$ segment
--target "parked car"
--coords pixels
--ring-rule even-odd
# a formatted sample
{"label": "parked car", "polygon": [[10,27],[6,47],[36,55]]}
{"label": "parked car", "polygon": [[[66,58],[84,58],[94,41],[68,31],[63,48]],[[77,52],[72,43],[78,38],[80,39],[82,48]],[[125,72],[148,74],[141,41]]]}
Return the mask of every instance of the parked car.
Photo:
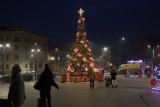
{"label": "parked car", "polygon": [[34,70],[31,70],[27,71],[23,74],[28,75],[34,75],[35,73],[35,71]]}

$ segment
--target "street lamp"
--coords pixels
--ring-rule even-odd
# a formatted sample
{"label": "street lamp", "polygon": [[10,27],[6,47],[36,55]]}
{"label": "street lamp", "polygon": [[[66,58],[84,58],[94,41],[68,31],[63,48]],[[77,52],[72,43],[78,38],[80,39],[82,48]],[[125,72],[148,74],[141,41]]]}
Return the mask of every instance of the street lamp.
{"label": "street lamp", "polygon": [[108,52],[108,61],[109,65],[108,63],[109,70],[110,68],[110,52],[109,47],[104,47],[103,50],[105,52],[109,51]]}
{"label": "street lamp", "polygon": [[32,52],[34,53],[34,59],[35,61],[34,60],[35,64],[35,80],[37,80],[37,53],[41,51],[39,50],[41,49],[37,48],[37,43],[35,43],[34,46],[33,50],[32,48],[31,51]]}
{"label": "street lamp", "polygon": [[6,65],[5,67],[6,60],[6,56],[5,58],[6,52],[5,52],[7,47],[8,49],[10,46],[10,44],[8,43],[6,44],[0,44],[0,48],[2,48],[3,56],[3,73],[2,71],[3,77],[3,85],[5,82],[5,71]]}
{"label": "street lamp", "polygon": [[[153,47],[150,46],[152,45],[148,45],[147,48],[152,48],[152,71],[152,73],[154,68],[153,67],[154,67],[155,57],[155,48]],[[156,48],[159,48],[159,45],[157,45]]]}
{"label": "street lamp", "polygon": [[119,42],[119,62],[118,60],[119,64],[120,67],[121,61],[121,45],[120,47],[121,42],[124,42],[125,41],[125,37],[122,37]]}

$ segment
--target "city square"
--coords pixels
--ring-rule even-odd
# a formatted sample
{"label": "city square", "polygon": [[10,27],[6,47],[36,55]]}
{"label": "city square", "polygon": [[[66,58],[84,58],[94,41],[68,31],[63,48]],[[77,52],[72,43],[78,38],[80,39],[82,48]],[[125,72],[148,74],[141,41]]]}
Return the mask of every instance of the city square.
{"label": "city square", "polygon": [[160,13],[159,1],[143,0],[132,0],[128,1],[122,0],[115,0],[109,1],[103,0],[99,1],[95,0],[89,1],[65,1],[61,0],[57,1],[45,1],[40,0],[36,1],[18,1],[12,2],[7,0],[0,3],[0,9],[1,14],[0,21],[0,105],[5,103],[4,98],[8,104],[12,102],[14,107],[83,107],[158,107],[160,104],[160,35],[159,29],[160,29],[159,11]]}
{"label": "city square", "polygon": [[[51,96],[52,106],[55,107],[106,107],[157,107],[160,103],[160,99],[159,101],[160,95],[160,91],[155,91],[151,89],[150,80],[150,78],[142,77],[144,78],[129,77],[131,78],[125,77],[123,76],[125,75],[118,75],[117,78],[118,84],[118,88],[113,88],[109,87],[109,88],[105,87],[105,81],[101,82],[97,82],[96,81],[94,90],[89,88],[89,84],[88,82],[84,83],[72,83],[74,82],[68,83],[60,83],[60,78],[56,76],[56,81],[60,87],[60,90],[58,90],[53,87],[52,88]],[[37,99],[39,96],[39,92],[33,88],[33,85],[35,81],[28,81],[30,82],[25,82],[26,92],[26,97],[27,97],[24,103],[23,107],[37,107]],[[2,98],[6,99],[7,97],[8,92],[9,84],[2,85],[2,82],[0,85],[0,98]]]}

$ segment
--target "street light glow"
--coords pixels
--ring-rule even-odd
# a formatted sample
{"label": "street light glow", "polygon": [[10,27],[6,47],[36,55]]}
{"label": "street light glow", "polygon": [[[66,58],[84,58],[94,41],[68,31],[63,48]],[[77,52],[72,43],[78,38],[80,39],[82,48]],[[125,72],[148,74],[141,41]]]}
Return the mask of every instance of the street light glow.
{"label": "street light glow", "polygon": [[121,40],[124,41],[125,39],[125,37],[122,37]]}
{"label": "street light glow", "polygon": [[37,52],[40,52],[40,49],[37,49]]}
{"label": "street light glow", "polygon": [[149,48],[151,48],[151,45],[146,46]]}
{"label": "street light glow", "polygon": [[34,52],[36,50],[32,49],[31,52]]}
{"label": "street light glow", "polygon": [[120,66],[121,62],[121,48],[120,44],[121,46],[121,42],[125,42],[125,37],[122,37],[119,41],[118,48],[119,46],[119,59],[118,57],[119,62],[118,62]]}
{"label": "street light glow", "polygon": [[106,47],[104,47],[103,50],[106,51],[109,49]]}
{"label": "street light glow", "polygon": [[10,47],[10,43],[9,45],[7,42],[6,47]]}
{"label": "street light glow", "polygon": [[6,64],[6,61],[5,56],[6,58],[6,54],[5,51],[6,53],[6,48],[9,48],[10,46],[10,44],[8,43],[6,44],[0,44],[0,48],[2,48],[3,54],[3,70],[2,74],[3,76],[3,80],[2,81],[4,85],[5,81],[5,72],[6,66],[5,68]]}
{"label": "street light glow", "polygon": [[58,48],[55,48],[55,51],[58,51]]}
{"label": "street light glow", "polygon": [[34,61],[35,65],[34,63],[35,71],[35,81],[37,78],[37,53],[41,52],[40,51],[39,47],[38,49],[37,47],[37,43],[36,44],[35,42],[34,47],[32,50],[31,48],[31,52],[35,54],[30,56],[33,57],[34,57]]}
{"label": "street light glow", "polygon": [[[5,48],[6,47],[10,47],[10,44],[7,43],[6,45],[5,43]],[[3,47],[4,45],[2,44],[0,44],[0,47]]]}
{"label": "street light glow", "polygon": [[67,54],[67,58],[71,57],[69,56],[71,55]]}

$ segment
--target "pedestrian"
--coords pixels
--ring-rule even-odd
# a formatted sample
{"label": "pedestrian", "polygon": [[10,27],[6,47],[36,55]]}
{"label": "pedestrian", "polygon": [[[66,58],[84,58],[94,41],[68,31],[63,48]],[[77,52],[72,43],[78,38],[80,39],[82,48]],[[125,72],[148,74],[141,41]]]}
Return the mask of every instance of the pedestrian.
{"label": "pedestrian", "polygon": [[48,107],[51,107],[51,97],[50,93],[51,89],[51,86],[53,86],[58,89],[59,89],[59,87],[55,82],[54,80],[52,70],[51,72],[50,68],[48,64],[45,64],[45,66],[44,70],[41,74],[39,80],[40,90],[39,88],[40,92],[40,96],[41,100],[40,103],[40,107],[42,107],[42,106],[47,99],[47,101]]}
{"label": "pedestrian", "polygon": [[13,102],[13,107],[19,107],[23,104],[25,99],[26,99],[25,90],[24,82],[22,77],[20,73],[21,71],[21,69],[19,65],[14,65],[16,66],[13,66],[11,74],[11,81],[9,89],[8,98],[9,101]]}
{"label": "pedestrian", "polygon": [[147,68],[147,78],[150,78],[151,76],[151,69]]}
{"label": "pedestrian", "polygon": [[136,78],[138,73],[136,69],[135,71],[135,76]]}
{"label": "pedestrian", "polygon": [[95,72],[93,70],[89,70],[88,72],[88,76],[90,83],[90,88],[93,89],[94,89],[94,84],[95,76]]}
{"label": "pedestrian", "polygon": [[104,69],[103,67],[101,73],[102,71],[102,77],[104,77]]}
{"label": "pedestrian", "polygon": [[113,69],[110,74],[112,82],[112,88],[114,88],[114,85],[117,89],[117,86],[118,88],[116,79],[117,73],[115,70],[116,69]]}

